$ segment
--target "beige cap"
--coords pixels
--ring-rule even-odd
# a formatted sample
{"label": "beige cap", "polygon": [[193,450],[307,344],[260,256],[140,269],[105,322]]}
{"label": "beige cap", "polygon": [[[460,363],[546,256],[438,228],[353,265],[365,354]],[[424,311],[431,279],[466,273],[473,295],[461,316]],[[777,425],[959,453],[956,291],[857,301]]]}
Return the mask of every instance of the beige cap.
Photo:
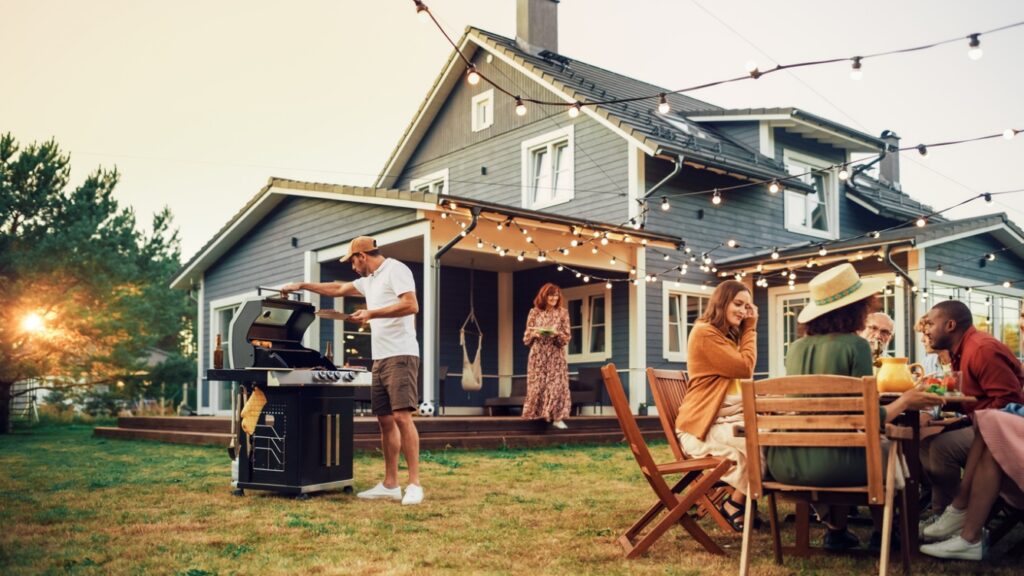
{"label": "beige cap", "polygon": [[350,260],[354,255],[370,251],[377,249],[377,243],[374,238],[367,236],[359,236],[352,240],[349,247],[348,252],[345,256],[340,259],[340,262],[344,263]]}
{"label": "beige cap", "polygon": [[845,263],[818,274],[809,284],[811,296],[811,302],[799,313],[798,322],[803,324],[823,315],[852,303],[868,298],[873,295],[884,290],[886,283],[885,279],[875,278],[861,279],[852,264]]}

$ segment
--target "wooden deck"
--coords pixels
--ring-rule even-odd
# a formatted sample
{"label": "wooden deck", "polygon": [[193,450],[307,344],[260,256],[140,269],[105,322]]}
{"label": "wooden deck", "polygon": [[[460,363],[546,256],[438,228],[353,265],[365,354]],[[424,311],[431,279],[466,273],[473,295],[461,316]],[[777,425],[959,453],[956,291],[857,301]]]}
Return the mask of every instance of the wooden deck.
{"label": "wooden deck", "polygon": [[[449,416],[416,419],[422,450],[436,450],[450,448],[474,449],[515,448],[569,444],[613,443],[623,441],[623,435],[615,415],[574,417],[567,420],[568,430],[557,430],[539,421],[527,421],[519,417]],[[128,417],[118,418],[118,427],[96,427],[94,436],[116,439],[142,439],[184,444],[228,446],[230,438],[230,421],[228,417]],[[379,429],[373,417],[355,417],[355,450],[378,450],[380,446]],[[656,439],[664,436],[657,416],[641,416],[636,419],[647,439]]]}

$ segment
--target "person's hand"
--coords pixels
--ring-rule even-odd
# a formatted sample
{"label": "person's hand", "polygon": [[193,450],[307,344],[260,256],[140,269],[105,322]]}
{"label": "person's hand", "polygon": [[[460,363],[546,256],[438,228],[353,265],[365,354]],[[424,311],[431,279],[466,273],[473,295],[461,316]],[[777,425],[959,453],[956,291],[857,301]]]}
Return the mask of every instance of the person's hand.
{"label": "person's hand", "polygon": [[287,284],[280,288],[280,293],[283,298],[292,292],[296,292],[302,289],[302,283],[298,282]]}
{"label": "person's hand", "polygon": [[758,320],[759,316],[759,312],[757,306],[753,304],[746,305],[746,317],[744,318],[744,322],[748,323],[749,326],[753,327],[757,325]]}
{"label": "person's hand", "polygon": [[904,410],[924,410],[944,404],[944,397],[928,392],[920,386],[916,386],[909,389],[902,394],[899,399],[902,400]]}
{"label": "person's hand", "polygon": [[356,311],[348,316],[347,321],[360,324],[364,324],[371,320],[373,316],[370,310],[366,309],[361,309]]}

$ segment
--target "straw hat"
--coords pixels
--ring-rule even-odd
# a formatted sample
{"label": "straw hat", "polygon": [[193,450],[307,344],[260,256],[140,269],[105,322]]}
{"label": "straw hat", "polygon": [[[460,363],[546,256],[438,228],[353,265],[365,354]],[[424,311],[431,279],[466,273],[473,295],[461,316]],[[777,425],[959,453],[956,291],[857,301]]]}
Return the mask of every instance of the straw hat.
{"label": "straw hat", "polygon": [[886,283],[884,279],[873,278],[861,279],[852,264],[844,263],[819,274],[810,281],[811,302],[801,311],[798,317],[798,323],[806,323],[827,313],[864,299],[884,290]]}

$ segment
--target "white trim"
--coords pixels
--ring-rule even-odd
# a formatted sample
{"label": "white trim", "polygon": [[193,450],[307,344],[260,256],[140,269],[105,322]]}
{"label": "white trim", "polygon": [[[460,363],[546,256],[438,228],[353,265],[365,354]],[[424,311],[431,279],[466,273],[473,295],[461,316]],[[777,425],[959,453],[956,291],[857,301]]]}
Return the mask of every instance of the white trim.
{"label": "white trim", "polygon": [[[720,116],[714,115],[696,115],[688,116],[688,119],[697,122],[750,122],[757,121],[770,123],[783,128],[800,126],[811,129],[811,133],[818,132],[827,136],[854,145],[843,148],[869,152],[877,151],[877,147],[865,141],[822,126],[791,114],[784,114],[776,113],[759,115],[754,114],[746,115],[741,114]],[[793,131],[801,135],[806,133]]]}
{"label": "white trim", "polygon": [[[419,188],[429,184],[430,188],[425,192],[437,194],[433,185],[439,182],[442,183],[442,187],[441,194],[450,194],[449,175],[449,169],[445,168],[440,170],[416,179],[411,180],[410,185],[410,190],[415,191]],[[436,208],[435,206],[431,205],[431,208]]]}
{"label": "white trim", "polygon": [[697,122],[740,122],[744,121],[749,122],[760,121],[777,122],[775,121],[790,122],[797,122],[790,114],[775,113],[773,114],[760,114],[762,115],[750,114],[722,115],[688,115],[686,119]]}
{"label": "white trim", "polygon": [[[438,384],[434,361],[438,354],[437,347],[439,343],[435,342],[436,323],[439,312],[435,308],[439,299],[435,297],[435,277],[441,272],[433,267],[435,263],[432,230],[429,221],[424,221],[390,232],[408,237],[422,236],[422,259],[423,301],[420,306],[423,317],[422,321],[423,333],[420,337],[423,361],[421,362],[424,394],[420,402],[435,403],[434,390]],[[389,234],[382,234],[381,238],[387,238],[389,242],[394,242]]]}
{"label": "white trim", "polygon": [[768,289],[768,301],[769,315],[768,319],[769,339],[769,376],[774,377],[785,376],[784,358],[780,357],[783,336],[781,317],[782,312],[781,299],[785,297],[810,297],[809,284],[797,284],[792,291],[788,285],[773,287]]}
{"label": "white trim", "polygon": [[515,339],[513,325],[514,274],[510,272],[498,272],[497,288],[498,302],[498,372],[499,376],[498,397],[507,397],[511,395],[512,375],[514,367],[514,345]]}
{"label": "white trim", "polygon": [[628,162],[627,217],[631,219],[642,217],[641,206],[640,201],[646,192],[645,167],[646,155],[641,148],[630,141],[628,148],[627,156]]}
{"label": "white trim", "polygon": [[[578,286],[563,289],[563,297],[567,307],[570,300],[582,300],[584,304],[581,308],[581,337],[580,348],[583,352],[576,354],[567,353],[567,360],[569,364],[588,362],[597,362],[609,359],[612,355],[612,340],[611,336],[613,328],[612,313],[612,291],[599,282],[588,285]],[[604,296],[605,332],[604,352],[589,353],[590,345],[590,333],[592,325],[589,321],[589,301],[596,296]]]}
{"label": "white trim", "polygon": [[984,280],[966,278],[945,273],[941,276],[937,276],[934,270],[926,270],[927,287],[934,283],[959,288],[965,288],[973,285],[972,290],[981,293],[1014,298],[1024,298],[1024,289],[1014,288],[1004,288],[1000,283],[993,286],[976,287],[978,282],[984,282]]}
{"label": "white trim", "polygon": [[[297,190],[275,186],[270,189],[271,193],[293,196],[340,201],[344,201],[363,204],[378,205],[392,207],[408,208],[420,210],[437,210],[436,204],[428,202],[409,200],[404,200],[400,198],[350,194],[343,192],[320,191],[314,190]],[[353,190],[359,189],[353,186]]]}
{"label": "white trim", "polygon": [[881,210],[871,205],[862,199],[848,192],[844,196],[849,200],[857,204],[863,208],[879,216]]}
{"label": "white trim", "polygon": [[662,281],[662,355],[665,360],[672,362],[687,362],[688,332],[686,328],[686,309],[680,309],[680,323],[682,327],[680,342],[681,350],[677,352],[669,351],[669,300],[672,295],[681,295],[685,297],[710,298],[710,293],[706,290],[702,290],[700,285],[689,283],[679,283],[677,287],[675,281]]}
{"label": "white trim", "polygon": [[[317,260],[317,251],[305,251],[303,255],[304,270],[303,281],[309,283],[319,283],[321,277],[319,264]],[[316,318],[309,326],[303,336],[303,345],[308,348],[315,350],[320,351],[320,319]],[[310,303],[319,311],[321,304],[321,299],[320,295],[307,290]]]}
{"label": "white trim", "polygon": [[[383,232],[374,235],[379,247],[384,247],[390,244],[418,237],[426,237],[430,229],[430,221],[422,220],[404,226]],[[351,240],[340,244],[326,247],[317,251],[317,259],[320,263],[338,260],[347,253]]]}
{"label": "white trim", "polygon": [[[475,95],[471,99],[471,132],[478,132],[491,127],[494,122],[494,112],[495,104],[493,88]],[[484,101],[489,102],[488,116],[483,123],[479,123],[477,112],[478,105]]]}
{"label": "white trim", "polygon": [[[784,192],[784,199],[783,216],[785,230],[804,235],[833,240],[838,239],[840,233],[839,210],[839,178],[835,169],[827,171],[827,186],[824,192],[829,224],[829,230],[825,231],[790,223],[788,219],[789,211],[787,206],[789,202],[803,202],[805,206],[808,194],[794,192],[787,188]],[[816,169],[826,168],[831,165],[825,160],[783,148],[783,163],[788,172],[791,161]]]}
{"label": "white trim", "polygon": [[769,121],[759,121],[759,149],[761,154],[774,159],[775,155],[775,150],[774,127]]}
{"label": "white trim", "polygon": [[202,344],[205,331],[204,310],[205,286],[205,277],[199,278],[199,287],[197,303],[197,369],[196,388],[197,392],[196,413],[199,413],[206,408],[201,405],[202,399],[203,385],[204,375],[206,371],[206,356],[204,347]]}
{"label": "white trim", "polygon": [[[974,236],[987,233],[991,233],[1001,229],[1004,229],[1013,236],[1018,236],[1009,227],[1002,223],[979,229],[971,230],[957,234],[946,236],[917,244],[918,248],[923,249]],[[1024,238],[1018,241],[1024,243]]]}
{"label": "white trim", "polygon": [[[216,335],[220,329],[217,311],[240,305],[244,300],[257,297],[257,292],[254,290],[212,300],[207,305],[210,320],[208,349],[210,358],[214,358],[214,351],[216,347]],[[222,410],[217,408],[220,402],[220,391],[218,386],[211,385],[209,391],[209,403],[205,409],[204,414],[209,415],[223,416],[231,414],[230,409]],[[234,368],[231,364],[231,345],[228,341],[228,351],[224,356],[224,368]],[[230,338],[229,327],[224,327],[225,340]],[[222,348],[224,342],[222,339]]]}
{"label": "white trim", "polygon": [[[634,414],[638,413],[640,403],[649,404],[647,396],[646,366],[647,354],[647,308],[646,304],[647,296],[647,282],[629,282],[629,336],[630,340],[629,353],[629,397],[631,410]],[[646,252],[644,248],[639,247],[635,250],[636,256],[636,278],[645,278],[647,274],[646,267]]]}
{"label": "white trim", "polygon": [[[569,125],[526,140],[521,143],[521,177],[522,191],[521,204],[524,209],[539,210],[572,201],[575,196],[575,160],[574,125]],[[567,155],[565,159],[569,164],[568,180],[564,188],[568,190],[568,194],[558,195],[558,189],[553,190],[554,195],[551,199],[535,203],[531,202],[532,182],[532,157],[534,152],[546,146],[550,160],[552,171],[555,166],[555,157],[552,146],[563,141],[567,142]],[[560,182],[559,189],[563,188]]]}

